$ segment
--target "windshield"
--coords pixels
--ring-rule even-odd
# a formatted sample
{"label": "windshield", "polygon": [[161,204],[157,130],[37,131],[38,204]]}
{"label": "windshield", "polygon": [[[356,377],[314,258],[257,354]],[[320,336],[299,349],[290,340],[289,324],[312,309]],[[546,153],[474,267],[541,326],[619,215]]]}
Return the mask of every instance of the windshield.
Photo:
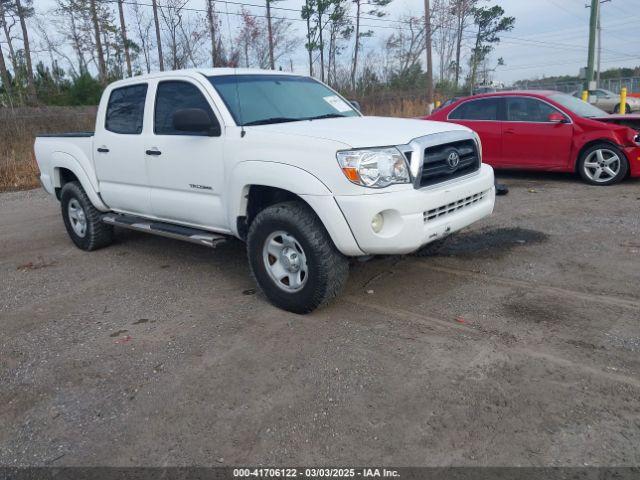
{"label": "windshield", "polygon": [[582,101],[582,100],[566,94],[557,93],[549,96],[550,99],[558,103],[571,111],[576,115],[587,118],[600,117],[607,116],[608,114],[602,110],[592,105]]}
{"label": "windshield", "polygon": [[308,77],[281,75],[225,75],[207,77],[223,100],[237,124],[242,126],[259,125],[326,118],[359,116],[359,114],[350,104],[324,85]]}

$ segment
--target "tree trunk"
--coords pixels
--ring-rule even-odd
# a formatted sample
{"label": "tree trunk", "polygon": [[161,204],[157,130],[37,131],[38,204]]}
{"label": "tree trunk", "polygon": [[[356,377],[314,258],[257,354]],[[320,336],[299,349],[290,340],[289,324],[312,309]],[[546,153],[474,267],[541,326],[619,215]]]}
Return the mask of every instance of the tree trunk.
{"label": "tree trunk", "polygon": [[[456,88],[459,84],[460,70],[461,72],[460,65],[461,51],[462,41],[464,26],[464,20],[463,15],[465,14],[461,11],[458,11],[458,26],[456,42],[456,54],[455,77],[455,82]],[[464,8],[461,5],[460,8]]]}
{"label": "tree trunk", "polygon": [[269,59],[270,70],[275,70],[274,54],[274,50],[272,30],[271,8],[270,5],[272,0],[265,0],[266,2],[267,23],[268,35]]}
{"label": "tree trunk", "polygon": [[1,78],[6,94],[10,101],[11,97],[12,91],[11,87],[11,83],[5,61],[3,53],[0,47],[0,80]]}
{"label": "tree trunk", "polygon": [[19,67],[17,63],[17,59],[8,27],[6,22],[4,10],[2,3],[0,0],[0,20],[2,23],[6,41],[8,46],[9,52],[9,58],[11,62],[14,72],[14,74],[18,72]]}
{"label": "tree trunk", "polygon": [[324,47],[322,31],[323,30],[322,23],[322,16],[321,12],[318,12],[318,22],[319,38],[320,60],[321,80],[323,83],[325,79],[324,62]]}
{"label": "tree trunk", "polygon": [[424,0],[425,12],[425,36],[426,44],[427,66],[427,113],[429,116],[432,112],[434,107],[434,96],[433,73],[432,48],[431,15],[430,17],[430,0]]}
{"label": "tree trunk", "polygon": [[120,23],[122,38],[124,49],[125,57],[127,68],[128,77],[132,77],[132,70],[128,39],[127,37],[123,6],[123,0],[118,0],[118,7],[120,19]]}
{"label": "tree trunk", "polygon": [[209,28],[209,32],[211,43],[211,64],[214,69],[217,65],[216,39],[216,31],[214,21],[214,9],[213,0],[207,0],[207,15]]}
{"label": "tree trunk", "polygon": [[472,69],[470,81],[470,95],[473,95],[474,93],[478,62],[478,53],[480,42],[480,28],[476,38],[475,48],[472,54]]}
{"label": "tree trunk", "polygon": [[152,3],[154,19],[156,35],[157,46],[159,61],[159,65],[160,71],[164,71],[164,63],[162,49],[161,41],[159,20],[158,19],[157,0],[152,0]]}
{"label": "tree trunk", "polygon": [[24,12],[20,0],[15,0],[16,5],[23,36],[24,53],[27,71],[27,88],[29,100],[32,104],[37,101],[31,57],[30,42],[29,43],[28,30],[26,24]]}
{"label": "tree trunk", "polygon": [[98,62],[99,78],[101,83],[104,84],[106,83],[106,67],[102,45],[96,5],[96,0],[90,0],[90,10],[93,26],[95,38]]}
{"label": "tree trunk", "polygon": [[356,79],[358,59],[359,47],[359,43],[360,39],[359,36],[360,24],[361,0],[356,0],[355,36],[355,40],[353,60],[352,68],[351,73],[351,86],[354,93],[356,89]]}
{"label": "tree trunk", "polygon": [[[309,69],[309,76],[313,77],[313,62],[312,49],[311,26],[311,20],[310,15],[306,18],[307,28],[307,38],[308,46],[307,51],[308,49]],[[308,0],[307,1],[308,6]]]}

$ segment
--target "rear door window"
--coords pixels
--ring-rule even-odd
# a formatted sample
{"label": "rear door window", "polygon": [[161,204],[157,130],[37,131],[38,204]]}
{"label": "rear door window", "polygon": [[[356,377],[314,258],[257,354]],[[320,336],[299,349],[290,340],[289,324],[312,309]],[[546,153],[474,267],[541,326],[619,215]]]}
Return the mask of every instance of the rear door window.
{"label": "rear door window", "polygon": [[106,130],[120,134],[141,134],[143,126],[144,109],[147,91],[147,84],[138,84],[130,86],[118,88],[113,90],[110,95],[106,113],[105,126]]}
{"label": "rear door window", "polygon": [[451,112],[448,118],[452,120],[491,121],[495,121],[499,120],[500,100],[499,98],[487,98],[485,99],[471,100],[463,103]]}

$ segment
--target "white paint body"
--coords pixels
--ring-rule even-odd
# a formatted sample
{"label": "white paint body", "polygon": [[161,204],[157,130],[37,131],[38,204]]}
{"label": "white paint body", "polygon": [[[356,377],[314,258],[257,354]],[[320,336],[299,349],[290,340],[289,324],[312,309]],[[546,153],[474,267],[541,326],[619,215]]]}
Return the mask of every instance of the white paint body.
{"label": "white paint body", "polygon": [[[101,211],[131,214],[151,219],[237,236],[237,219],[246,215],[247,193],[252,185],[276,187],[294,193],[305,201],[320,218],[338,249],[347,256],[408,253],[491,214],[495,199],[493,171],[487,164],[472,174],[429,187],[417,188],[412,184],[393,185],[382,189],[371,189],[351,183],[341,171],[336,158],[336,151],[357,148],[409,145],[416,138],[436,145],[451,132],[468,139],[478,139],[468,128],[451,124],[409,119],[370,117],[349,117],[245,127],[244,137],[220,97],[204,76],[254,73],[275,75],[280,73],[226,69],[210,69],[158,73],[116,82],[105,89],[98,111],[95,135],[86,138],[38,137],[34,146],[43,186],[51,195],[61,186],[60,169],[68,169],[76,175],[95,207]],[[182,80],[196,85],[207,99],[223,129],[220,137],[170,136],[154,135],[153,118],[156,87],[162,80]],[[112,89],[140,83],[148,84],[143,130],[140,135],[126,135],[109,132],[104,128],[107,103]],[[483,199],[429,223],[425,219],[425,212],[451,204],[481,193]],[[371,229],[371,218],[384,211],[385,227],[377,234]],[[413,158],[411,165],[412,174],[417,174],[420,159]],[[144,153],[150,149],[162,150],[162,156],[151,156]],[[210,186],[212,190],[194,189],[192,184]],[[101,147],[110,149],[107,155],[96,151]]]}

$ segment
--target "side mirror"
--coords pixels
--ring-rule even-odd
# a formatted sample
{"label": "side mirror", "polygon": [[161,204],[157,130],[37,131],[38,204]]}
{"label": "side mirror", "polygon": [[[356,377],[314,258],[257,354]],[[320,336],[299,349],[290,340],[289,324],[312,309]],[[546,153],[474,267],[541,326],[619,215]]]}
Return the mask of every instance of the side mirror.
{"label": "side mirror", "polygon": [[362,111],[361,106],[358,101],[354,100],[349,100],[349,101],[354,108],[359,112],[361,112]]}
{"label": "side mirror", "polygon": [[221,132],[220,126],[217,122],[213,123],[208,114],[205,110],[197,108],[190,108],[188,109],[180,109],[175,111],[172,118],[174,128],[179,131],[187,133],[197,134],[209,136],[219,136]]}
{"label": "side mirror", "polygon": [[559,124],[562,123],[567,123],[567,120],[565,116],[560,113],[555,112],[557,113],[551,113],[548,117],[548,122],[553,123]]}

